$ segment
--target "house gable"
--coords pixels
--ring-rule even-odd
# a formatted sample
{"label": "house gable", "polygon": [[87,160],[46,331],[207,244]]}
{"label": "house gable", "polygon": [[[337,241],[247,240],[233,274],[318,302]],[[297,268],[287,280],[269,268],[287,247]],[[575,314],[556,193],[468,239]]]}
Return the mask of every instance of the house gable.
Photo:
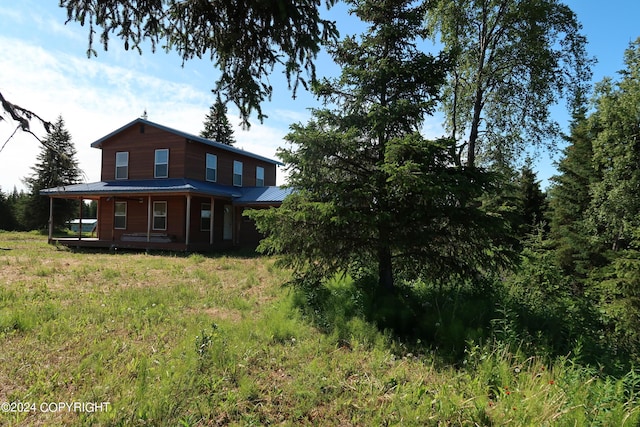
{"label": "house gable", "polygon": [[272,186],[276,184],[276,165],[283,165],[280,162],[236,148],[170,128],[142,119],[137,119],[122,127],[91,144],[92,147],[102,149],[102,181],[116,180],[116,152],[128,152],[128,172],[126,179],[138,180],[156,178],[154,173],[155,149],[169,149],[169,169],[168,178],[183,178],[201,180],[206,180],[206,155],[211,154],[217,157],[217,171],[216,182],[223,185],[233,185],[233,162],[243,162],[243,186],[255,186],[258,167],[264,171],[264,186]]}
{"label": "house gable", "polygon": [[131,180],[154,179],[154,175],[155,149],[169,149],[169,157],[168,178],[180,178],[185,176],[185,157],[186,141],[178,136],[154,127],[141,125],[137,126],[134,125],[120,131],[102,142],[99,146],[102,150],[101,181],[108,181],[116,180],[116,153],[128,152],[128,171],[125,178]]}

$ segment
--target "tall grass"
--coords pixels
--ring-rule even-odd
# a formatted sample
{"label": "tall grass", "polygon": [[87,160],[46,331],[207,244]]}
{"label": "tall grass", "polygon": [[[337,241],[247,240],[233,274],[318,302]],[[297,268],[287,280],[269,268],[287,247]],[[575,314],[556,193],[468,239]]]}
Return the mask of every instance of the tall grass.
{"label": "tall grass", "polygon": [[[111,402],[108,412],[0,412],[0,425],[158,425],[174,426],[243,425],[639,425],[638,398],[640,375],[636,370],[615,378],[566,357],[555,357],[493,340],[478,340],[466,329],[472,317],[487,325],[500,314],[472,311],[466,297],[438,298],[428,305],[408,304],[409,310],[429,312],[418,325],[384,329],[385,321],[409,320],[386,309],[373,316],[375,302],[349,278],[336,279],[314,296],[282,287],[289,274],[275,267],[271,258],[187,256],[138,254],[74,253],[46,245],[40,236],[22,233],[0,233],[0,259],[0,402]],[[454,337],[436,349],[432,338],[451,333]]]}

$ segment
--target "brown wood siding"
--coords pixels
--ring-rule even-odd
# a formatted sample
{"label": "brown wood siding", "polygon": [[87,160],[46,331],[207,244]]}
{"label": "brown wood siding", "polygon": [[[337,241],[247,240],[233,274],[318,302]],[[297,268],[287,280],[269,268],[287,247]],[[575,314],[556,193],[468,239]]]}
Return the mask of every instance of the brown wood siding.
{"label": "brown wood siding", "polygon": [[112,235],[111,231],[113,228],[114,203],[112,198],[100,198],[98,205],[98,235],[100,239],[105,240],[112,240]]}
{"label": "brown wood siding", "polygon": [[224,185],[233,185],[233,161],[241,161],[243,164],[243,186],[256,186],[256,166],[260,166],[264,168],[265,172],[265,186],[272,186],[276,185],[276,167],[273,163],[266,162],[250,157],[230,152],[214,147],[194,142],[189,142],[186,146],[185,163],[190,166],[185,169],[185,177],[190,179],[205,180],[206,166],[206,153],[217,155],[217,183]]}
{"label": "brown wood siding", "polygon": [[[193,197],[191,204],[191,230],[190,241],[194,243],[209,243],[210,234],[209,230],[202,231],[200,222],[201,206],[204,203],[210,204],[210,198],[200,197]],[[229,200],[219,199],[215,199],[214,204],[214,247],[217,247],[223,240],[224,206],[230,204]]]}
{"label": "brown wood siding", "polygon": [[106,181],[115,180],[115,160],[116,152],[129,152],[129,158],[128,179],[132,180],[141,179],[154,179],[155,149],[169,149],[169,178],[182,178],[185,174],[185,139],[171,133],[149,126],[144,126],[144,133],[141,133],[141,125],[134,125],[102,143],[102,167],[101,180]]}
{"label": "brown wood siding", "polygon": [[106,181],[115,180],[115,157],[117,152],[129,152],[128,180],[154,179],[155,149],[169,149],[169,178],[187,178],[206,181],[206,153],[217,155],[217,183],[224,185],[233,185],[233,161],[239,161],[243,162],[243,186],[256,186],[256,166],[264,167],[265,175],[265,186],[271,186],[276,185],[276,165],[237,153],[233,153],[219,148],[187,140],[175,134],[150,126],[144,126],[137,124],[102,142],[102,166],[101,180]]}
{"label": "brown wood siding", "polygon": [[[98,206],[99,211],[98,216],[99,220],[97,233],[101,242],[112,242],[114,246],[131,247],[144,247],[144,242],[135,243],[122,240],[123,234],[145,234],[147,230],[148,197],[144,197],[106,197],[100,198]],[[224,214],[224,207],[230,202],[223,199],[215,199],[214,206],[214,237],[213,246],[209,246],[209,231],[200,231],[200,212],[202,203],[210,203],[210,197],[193,197],[191,203],[191,222],[190,245],[194,245],[199,250],[221,249],[230,247],[235,243],[229,240],[223,240]],[[174,243],[166,245],[166,249],[174,249],[172,245],[185,242],[185,235],[184,231],[186,224],[184,217],[186,210],[186,196],[153,196],[151,201],[168,201],[167,231],[151,230],[152,234],[165,234],[173,238]],[[253,207],[241,208],[234,208],[235,218],[236,243],[243,247],[255,248],[263,237],[257,230],[254,222],[242,215],[243,210],[255,208],[259,209],[263,207]],[[123,230],[113,230],[114,201],[127,202],[127,228]],[[154,243],[153,247],[162,248],[162,244]],[[111,244],[107,243],[106,248]]]}
{"label": "brown wood siding", "polygon": [[[99,231],[100,239],[117,241],[121,240],[123,234],[143,233],[147,233],[148,223],[148,197],[116,197],[114,198],[101,198],[99,205]],[[152,196],[151,200],[152,206],[154,201],[167,201],[167,226],[166,230],[155,230],[151,229],[151,233],[159,234],[165,234],[172,237],[176,241],[183,242],[185,238],[185,227],[186,197],[182,196]],[[127,202],[127,208],[126,229],[113,229],[114,217],[114,202]]]}

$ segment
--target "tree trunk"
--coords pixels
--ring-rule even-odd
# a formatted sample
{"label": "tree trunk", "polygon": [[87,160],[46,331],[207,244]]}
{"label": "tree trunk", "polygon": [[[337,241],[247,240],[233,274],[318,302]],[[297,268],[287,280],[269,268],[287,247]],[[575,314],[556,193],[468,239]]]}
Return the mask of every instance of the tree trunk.
{"label": "tree trunk", "polygon": [[[467,161],[467,166],[472,168],[475,167],[475,158],[476,142],[478,137],[481,114],[482,106],[482,95],[483,97],[482,89],[478,86],[475,97],[473,117],[470,131],[468,148]],[[482,83],[478,83],[479,85]]]}
{"label": "tree trunk", "polygon": [[383,294],[390,294],[394,292],[394,283],[392,259],[391,249],[389,243],[390,231],[385,224],[381,224],[379,228],[378,259],[378,283],[380,290]]}

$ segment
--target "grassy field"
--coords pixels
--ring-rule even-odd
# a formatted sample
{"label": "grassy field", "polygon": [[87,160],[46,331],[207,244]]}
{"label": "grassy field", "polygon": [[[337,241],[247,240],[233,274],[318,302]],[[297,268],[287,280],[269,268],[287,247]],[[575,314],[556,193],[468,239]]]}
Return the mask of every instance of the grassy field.
{"label": "grassy field", "polygon": [[580,366],[565,358],[548,359],[513,352],[498,344],[479,346],[470,344],[463,363],[450,367],[430,351],[415,351],[358,317],[344,317],[334,329],[318,330],[299,308],[299,298],[293,290],[282,287],[289,273],[274,266],[274,259],[257,257],[88,252],[79,254],[47,245],[45,238],[37,234],[0,232],[0,419],[0,425],[146,425],[150,426],[235,425],[520,425],[527,426],[560,425],[640,426],[637,394],[640,375],[632,371],[623,378],[604,377],[592,368]]}

